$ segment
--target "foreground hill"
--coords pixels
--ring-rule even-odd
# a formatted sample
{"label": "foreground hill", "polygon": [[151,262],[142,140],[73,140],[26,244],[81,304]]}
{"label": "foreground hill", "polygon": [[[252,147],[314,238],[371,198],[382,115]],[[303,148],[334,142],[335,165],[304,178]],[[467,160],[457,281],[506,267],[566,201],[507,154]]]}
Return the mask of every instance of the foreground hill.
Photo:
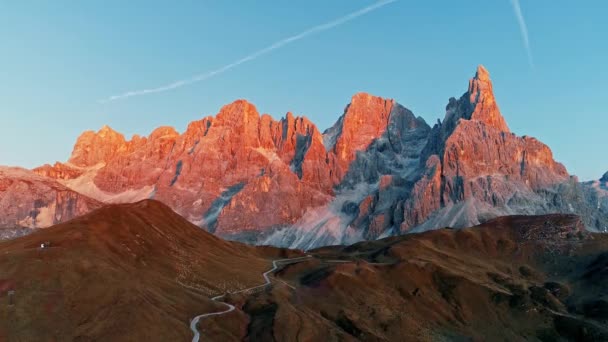
{"label": "foreground hill", "polygon": [[[111,205],[94,211],[81,217],[31,234],[21,238],[0,243],[0,341],[136,341],[184,341],[190,338],[189,319],[203,312],[212,311],[219,306],[209,300],[209,296],[258,284],[262,281],[260,274],[270,267],[267,258],[279,257],[278,249],[260,249],[221,240],[193,225],[159,202],[147,200],[135,204]],[[39,249],[41,243],[50,244],[49,248]]]}
{"label": "foreground hill", "polygon": [[477,227],[459,230],[445,229],[361,243],[346,247],[328,247],[312,251],[316,258],[286,266],[276,276],[294,287],[276,286],[270,291],[249,296],[232,296],[227,299],[248,314],[247,319],[241,321],[242,328],[235,330],[235,322],[226,323],[226,317],[211,318],[200,324],[211,340],[316,341],[572,341],[608,341],[608,300],[606,268],[608,264],[608,236],[585,232],[582,221],[578,217],[569,215],[530,216],[520,216],[499,218]]}
{"label": "foreground hill", "polygon": [[[159,201],[147,200],[133,204],[109,205],[76,219],[0,244],[0,341],[186,341],[191,339],[190,319],[203,314],[198,326],[202,341],[392,341],[415,340],[601,341],[608,340],[608,235],[587,232],[581,219],[573,215],[517,216],[498,218],[476,227],[458,230],[446,229],[314,250],[305,257],[299,252],[266,247],[255,247],[222,240],[188,222]],[[275,260],[296,257],[275,266],[269,275],[270,286],[257,287],[256,291],[237,291],[264,284],[262,273],[270,270]],[[235,307],[231,312],[214,298]]]}

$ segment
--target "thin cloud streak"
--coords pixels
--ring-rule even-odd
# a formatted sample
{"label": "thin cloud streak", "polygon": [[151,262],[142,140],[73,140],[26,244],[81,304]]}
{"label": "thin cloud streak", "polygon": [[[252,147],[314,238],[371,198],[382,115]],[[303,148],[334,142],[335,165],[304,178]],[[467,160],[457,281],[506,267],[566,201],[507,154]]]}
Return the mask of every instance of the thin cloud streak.
{"label": "thin cloud streak", "polygon": [[311,28],[298,34],[276,42],[264,48],[254,52],[249,55],[222,67],[202,74],[196,75],[190,78],[176,81],[166,85],[158,87],[131,91],[121,94],[111,96],[104,100],[99,103],[105,103],[137,96],[163,92],[171,90],[195,83],[203,81],[234,68],[244,63],[248,62],[282,47],[286,45],[305,38],[311,35],[323,32],[346,23],[375,10],[376,10],[399,0],[382,0],[371,5],[326,23]]}
{"label": "thin cloud streak", "polygon": [[531,68],[534,68],[534,65],[530,46],[527,27],[525,20],[522,13],[520,5],[519,0],[510,0],[515,15],[518,22],[523,42],[527,55],[529,64]]}

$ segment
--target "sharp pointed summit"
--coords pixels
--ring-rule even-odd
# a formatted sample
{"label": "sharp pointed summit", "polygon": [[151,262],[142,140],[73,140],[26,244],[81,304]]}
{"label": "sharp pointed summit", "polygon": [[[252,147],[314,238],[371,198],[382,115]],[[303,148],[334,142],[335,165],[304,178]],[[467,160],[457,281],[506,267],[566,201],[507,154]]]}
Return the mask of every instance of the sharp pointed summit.
{"label": "sharp pointed summit", "polygon": [[488,81],[490,80],[490,76],[488,71],[482,64],[478,65],[475,77],[475,79],[482,81]]}
{"label": "sharp pointed summit", "polygon": [[98,134],[103,133],[116,132],[116,131],[106,124],[107,125],[103,125],[98,132]]}
{"label": "sharp pointed summit", "polygon": [[475,77],[469,81],[469,85],[468,94],[472,112],[468,115],[468,119],[481,121],[502,131],[509,132],[509,128],[504,118],[501,114],[494,96],[492,84],[489,73],[485,67],[479,64]]}

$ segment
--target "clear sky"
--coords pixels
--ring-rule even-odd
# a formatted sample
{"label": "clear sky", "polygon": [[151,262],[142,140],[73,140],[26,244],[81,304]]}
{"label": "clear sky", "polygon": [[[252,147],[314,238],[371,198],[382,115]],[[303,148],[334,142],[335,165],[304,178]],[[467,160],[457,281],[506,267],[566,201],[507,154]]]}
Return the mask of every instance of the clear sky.
{"label": "clear sky", "polygon": [[511,129],[519,135],[533,135],[550,146],[556,158],[583,180],[599,178],[608,168],[606,152],[608,76],[608,22],[605,18],[608,8],[606,0],[565,1],[561,0],[520,0],[521,13],[527,27],[531,60],[527,53],[521,29],[512,0],[413,1],[399,0],[322,32],[307,36],[210,78],[172,90],[100,103],[104,99],[130,91],[155,88],[221,68],[276,42],[374,4],[374,0],[238,1],[22,1],[0,2],[0,164],[30,167],[67,159],[80,132],[107,124],[129,137],[135,133],[148,135],[157,125],[172,125],[182,132],[189,121],[216,114],[221,106],[241,97],[255,103],[259,111],[280,118],[288,111],[308,116],[324,130],[336,120],[355,92],[364,91],[395,99],[431,124],[443,117],[448,98],[461,96],[479,63],[490,71],[499,105]]}

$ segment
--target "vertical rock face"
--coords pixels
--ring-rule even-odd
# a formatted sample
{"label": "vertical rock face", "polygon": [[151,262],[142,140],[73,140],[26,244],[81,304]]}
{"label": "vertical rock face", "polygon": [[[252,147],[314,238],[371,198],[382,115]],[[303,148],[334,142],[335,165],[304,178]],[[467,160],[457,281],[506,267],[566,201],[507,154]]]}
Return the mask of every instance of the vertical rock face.
{"label": "vertical rock face", "polygon": [[434,155],[427,159],[425,166],[425,171],[421,178],[416,182],[409,198],[406,199],[404,206],[403,221],[400,225],[400,228],[407,229],[421,224],[435,211],[441,208],[442,204],[443,187],[442,180],[442,165],[438,156]]}
{"label": "vertical rock face", "polygon": [[554,160],[550,148],[533,138],[517,136],[510,131],[494,97],[492,81],[486,69],[480,65],[462,97],[449,99],[444,119],[431,128],[424,120],[394,101],[363,93],[355,94],[336,123],[322,134],[309,119],[289,114],[277,121],[267,114],[260,115],[254,105],[242,99],[225,106],[214,116],[190,123],[183,134],[169,127],[158,128],[147,137],[134,136],[130,141],[106,126],[98,132],[85,132],[77,141],[68,164],[46,165],[35,170],[38,174],[56,179],[73,189],[107,202],[127,202],[150,197],[163,201],[183,216],[219,235],[244,241],[302,248],[311,248],[326,244],[347,243],[407,232],[448,226],[457,227],[473,225],[497,216],[509,214],[540,214],[550,212],[584,213],[590,219],[586,222],[590,227],[608,226],[608,220],[600,209],[603,205],[599,186],[581,185],[569,176],[565,168]]}
{"label": "vertical rock face", "polygon": [[86,197],[64,186],[50,178],[41,176],[27,170],[18,168],[0,167],[0,216],[0,229],[11,228],[42,228],[80,216],[102,205],[97,201]]}

